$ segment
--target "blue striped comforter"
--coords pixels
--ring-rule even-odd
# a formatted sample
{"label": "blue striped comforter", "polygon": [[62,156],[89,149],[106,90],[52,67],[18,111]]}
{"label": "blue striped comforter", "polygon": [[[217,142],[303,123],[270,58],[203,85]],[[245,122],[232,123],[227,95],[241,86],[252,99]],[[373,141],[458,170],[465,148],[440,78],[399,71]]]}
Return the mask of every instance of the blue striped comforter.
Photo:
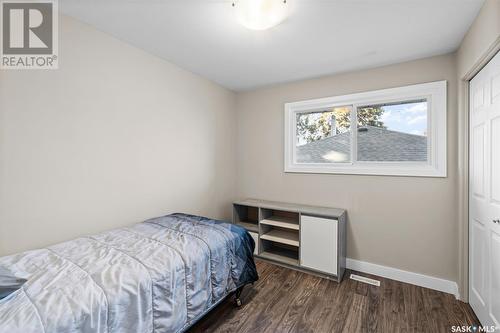
{"label": "blue striped comforter", "polygon": [[215,304],[237,288],[258,279],[253,257],[254,241],[244,229],[234,225],[201,217],[183,214],[173,214],[167,216],[151,219],[135,225],[77,239],[46,248],[0,258],[0,265],[6,267],[18,277],[28,279],[23,287],[4,299],[0,300],[0,333],[41,333],[93,332],[112,333],[181,332],[211,309]]}

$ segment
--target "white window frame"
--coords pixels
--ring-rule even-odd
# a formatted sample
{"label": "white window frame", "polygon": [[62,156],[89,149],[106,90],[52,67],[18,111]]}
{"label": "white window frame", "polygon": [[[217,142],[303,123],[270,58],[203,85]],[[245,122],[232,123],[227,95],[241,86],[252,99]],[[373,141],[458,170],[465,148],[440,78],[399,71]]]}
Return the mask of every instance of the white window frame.
{"label": "white window frame", "polygon": [[[325,98],[294,102],[285,104],[284,129],[284,171],[292,173],[320,173],[343,174],[376,175],[430,177],[447,177],[447,81],[433,82],[400,87]],[[414,162],[410,161],[394,162],[369,162],[356,160],[357,138],[357,130],[352,130],[357,128],[357,108],[363,106],[402,101],[418,100],[426,98],[428,105],[427,121],[428,153],[428,162]],[[319,163],[297,163],[295,158],[296,154],[296,113],[302,113],[327,110],[343,106],[352,107],[351,115],[351,162]]]}

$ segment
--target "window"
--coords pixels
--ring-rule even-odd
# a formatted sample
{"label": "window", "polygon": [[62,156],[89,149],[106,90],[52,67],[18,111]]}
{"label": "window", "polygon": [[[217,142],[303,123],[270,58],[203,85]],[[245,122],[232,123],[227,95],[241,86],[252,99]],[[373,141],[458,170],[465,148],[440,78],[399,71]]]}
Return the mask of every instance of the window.
{"label": "window", "polygon": [[446,177],[446,81],[436,82],[335,97],[290,103],[285,104],[285,172],[332,173]]}
{"label": "window", "polygon": [[[350,147],[351,143],[350,137],[351,123],[351,107],[335,107],[330,110],[319,112],[312,112],[296,113],[296,129],[297,133],[296,138],[297,163],[340,163],[351,162],[351,151]],[[327,149],[333,144],[335,147],[332,149]],[[332,140],[335,140],[334,145]]]}

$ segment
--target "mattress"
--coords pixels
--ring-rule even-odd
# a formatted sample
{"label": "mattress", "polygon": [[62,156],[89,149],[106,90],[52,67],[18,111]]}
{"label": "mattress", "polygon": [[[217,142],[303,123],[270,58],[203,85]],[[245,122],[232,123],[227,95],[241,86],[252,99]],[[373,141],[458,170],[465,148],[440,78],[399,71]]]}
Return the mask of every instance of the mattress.
{"label": "mattress", "polygon": [[258,279],[253,257],[254,241],[245,230],[235,225],[202,217],[178,213],[144,221],[132,226],[77,239],[46,248],[0,258],[0,266],[6,267],[18,278],[28,280],[21,288],[0,301],[0,332],[19,333],[99,332],[108,333],[183,332],[234,290]]}

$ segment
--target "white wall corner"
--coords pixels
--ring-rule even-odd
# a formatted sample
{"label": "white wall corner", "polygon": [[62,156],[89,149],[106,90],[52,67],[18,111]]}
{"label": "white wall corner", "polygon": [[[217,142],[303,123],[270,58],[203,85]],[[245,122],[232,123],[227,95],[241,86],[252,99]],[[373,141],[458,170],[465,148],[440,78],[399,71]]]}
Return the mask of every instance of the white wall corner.
{"label": "white wall corner", "polygon": [[456,299],[460,299],[460,296],[457,283],[453,281],[443,279],[417,273],[402,270],[390,267],[384,266],[347,258],[346,265],[348,269],[378,276],[394,280],[419,286],[455,295]]}

